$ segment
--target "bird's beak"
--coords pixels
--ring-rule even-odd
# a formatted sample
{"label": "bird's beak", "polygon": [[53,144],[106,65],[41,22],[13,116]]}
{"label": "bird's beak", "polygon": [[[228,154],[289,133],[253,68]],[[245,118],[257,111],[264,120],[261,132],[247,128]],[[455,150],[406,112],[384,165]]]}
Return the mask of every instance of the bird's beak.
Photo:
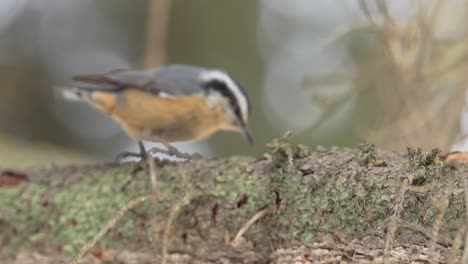
{"label": "bird's beak", "polygon": [[242,133],[243,133],[247,140],[250,144],[254,144],[254,141],[252,136],[249,130],[246,126],[242,126],[241,131],[242,129]]}

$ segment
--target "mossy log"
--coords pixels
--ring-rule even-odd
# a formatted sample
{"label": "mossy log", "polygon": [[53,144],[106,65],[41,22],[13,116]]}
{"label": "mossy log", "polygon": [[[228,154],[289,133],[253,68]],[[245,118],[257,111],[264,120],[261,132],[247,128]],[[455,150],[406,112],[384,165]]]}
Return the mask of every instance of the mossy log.
{"label": "mossy log", "polygon": [[[216,262],[223,258],[234,263],[281,263],[279,256],[288,250],[292,251],[289,261],[299,251],[305,256],[314,258],[310,250],[340,250],[326,262],[323,256],[314,263],[333,263],[338,260],[352,260],[370,261],[383,257],[386,245],[392,258],[396,259],[398,248],[413,247],[419,245],[423,248],[435,247],[437,254],[433,256],[442,261],[457,255],[464,238],[457,233],[464,233],[466,209],[461,175],[466,175],[468,169],[463,165],[446,164],[438,159],[436,152],[424,153],[416,148],[410,148],[407,155],[402,156],[394,153],[376,150],[368,144],[355,149],[337,148],[319,148],[313,151],[302,145],[291,145],[283,139],[271,143],[272,152],[259,159],[236,157],[182,162],[156,161],[157,182],[156,203],[146,202],[130,210],[96,245],[101,250],[120,252],[144,252],[153,256],[149,262],[160,255],[165,233],[169,255],[187,256],[202,263]],[[0,257],[9,257],[34,251],[63,257],[72,256],[107,223],[115,212],[133,198],[152,193],[148,168],[145,163],[127,163],[90,166],[38,168],[23,171],[24,175],[13,172],[4,173],[0,179]],[[257,222],[248,228],[235,246],[231,243],[234,237],[245,224],[260,211],[263,213]],[[422,249],[412,255],[431,257]],[[168,226],[169,215],[175,216]]]}

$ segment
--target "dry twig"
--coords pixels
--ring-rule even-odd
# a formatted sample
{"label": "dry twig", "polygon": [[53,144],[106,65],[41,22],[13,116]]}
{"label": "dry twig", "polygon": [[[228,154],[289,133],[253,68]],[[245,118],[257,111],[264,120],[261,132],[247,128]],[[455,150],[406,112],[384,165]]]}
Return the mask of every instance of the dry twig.
{"label": "dry twig", "polygon": [[[399,196],[395,202],[395,204],[393,210],[394,211],[391,217],[390,218],[390,222],[386,234],[385,245],[383,263],[388,263],[389,259],[389,256],[392,246],[396,231],[398,227],[398,220],[400,216],[401,212],[403,208],[404,196],[406,192],[406,188],[400,188]],[[403,179],[402,186],[406,186],[408,184],[408,180],[407,179]]]}
{"label": "dry twig", "polygon": [[190,194],[186,194],[183,198],[176,202],[172,207],[169,213],[169,214],[165,228],[162,249],[162,264],[166,264],[167,262],[168,250],[169,237],[173,222],[179,213],[182,208],[189,203],[191,199],[191,195]]}
{"label": "dry twig", "polygon": [[[463,186],[464,186],[465,204],[465,214],[466,212],[465,221],[465,227],[468,226],[468,175],[461,175],[459,174],[461,178]],[[465,228],[465,243],[463,255],[461,263],[468,263],[468,228]]]}
{"label": "dry twig", "polygon": [[450,182],[448,187],[446,189],[441,198],[436,201],[434,201],[434,205],[438,211],[438,213],[435,217],[432,228],[431,234],[431,238],[429,246],[429,254],[431,262],[432,263],[436,263],[436,244],[438,240],[439,233],[440,227],[442,223],[445,212],[449,204],[449,196],[451,195],[452,191],[452,183]]}
{"label": "dry twig", "polygon": [[80,260],[96,243],[98,241],[124,216],[127,211],[131,209],[144,202],[152,197],[152,195],[144,195],[133,199],[130,201],[117,212],[106,225],[102,228],[100,232],[95,235],[90,241],[83,246],[79,253],[69,264],[77,264]]}
{"label": "dry twig", "polygon": [[266,208],[258,212],[248,221],[245,224],[238,232],[231,243],[232,248],[233,247],[237,247],[240,243],[241,239],[243,236],[252,225],[260,219],[268,212],[268,208]]}
{"label": "dry twig", "polygon": [[466,225],[463,225],[458,229],[451,248],[451,252],[450,257],[447,263],[451,264],[457,262],[457,258],[459,250],[463,242],[463,238],[465,235],[466,229]]}

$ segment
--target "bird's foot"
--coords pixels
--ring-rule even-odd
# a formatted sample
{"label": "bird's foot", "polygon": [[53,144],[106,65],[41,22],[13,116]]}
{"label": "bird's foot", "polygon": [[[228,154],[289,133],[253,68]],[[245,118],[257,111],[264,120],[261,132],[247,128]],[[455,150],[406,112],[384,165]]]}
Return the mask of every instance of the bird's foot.
{"label": "bird's foot", "polygon": [[123,152],[117,155],[115,159],[116,161],[120,163],[126,159],[129,158],[136,158],[140,160],[141,161],[145,161],[148,157],[152,157],[149,152],[145,152]]}
{"label": "bird's foot", "polygon": [[155,147],[152,148],[147,152],[151,154],[161,153],[169,156],[173,156],[178,158],[185,159],[189,161],[194,160],[203,159],[202,155],[198,153],[191,153],[193,154],[180,152],[178,149],[171,145],[167,143],[162,143],[165,147],[166,149]]}
{"label": "bird's foot", "polygon": [[133,152],[121,152],[123,153],[119,153],[115,158],[116,163],[117,162],[121,162],[126,159],[129,158],[142,158],[142,157],[141,153]]}

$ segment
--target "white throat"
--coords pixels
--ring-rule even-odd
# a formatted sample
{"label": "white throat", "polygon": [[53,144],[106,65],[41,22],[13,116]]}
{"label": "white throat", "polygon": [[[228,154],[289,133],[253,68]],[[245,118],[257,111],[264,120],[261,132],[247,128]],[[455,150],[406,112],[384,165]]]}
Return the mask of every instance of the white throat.
{"label": "white throat", "polygon": [[211,70],[200,73],[200,78],[204,81],[208,82],[213,80],[217,80],[222,82],[226,84],[227,88],[232,92],[238,103],[243,121],[247,123],[248,117],[248,103],[246,98],[240,89],[240,88],[232,79],[228,74],[222,71],[218,70]]}

